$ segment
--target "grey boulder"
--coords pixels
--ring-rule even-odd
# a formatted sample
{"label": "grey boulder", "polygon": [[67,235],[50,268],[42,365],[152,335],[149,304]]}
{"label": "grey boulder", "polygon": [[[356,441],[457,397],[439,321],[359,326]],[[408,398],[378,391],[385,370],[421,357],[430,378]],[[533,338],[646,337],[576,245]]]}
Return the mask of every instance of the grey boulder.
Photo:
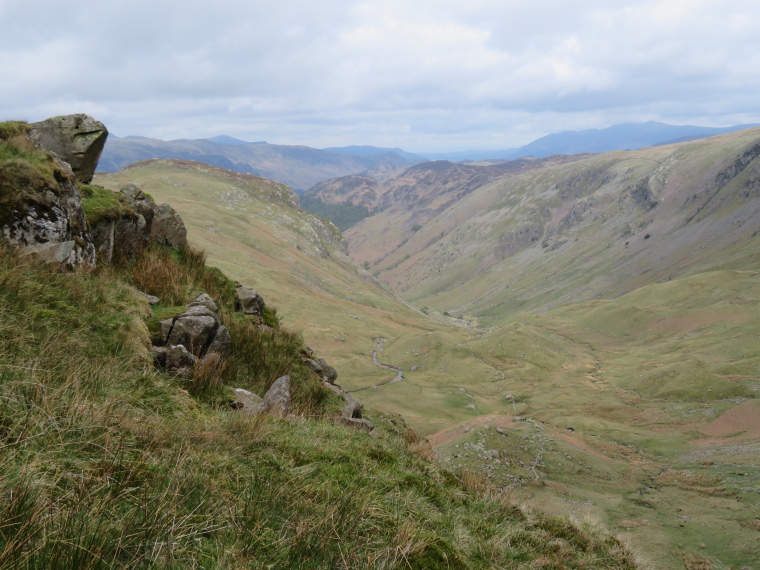
{"label": "grey boulder", "polygon": [[85,114],[74,114],[54,117],[32,124],[31,138],[43,148],[54,153],[62,160],[70,165],[78,181],[87,184],[91,182],[108,135],[106,127],[100,122]]}
{"label": "grey boulder", "polygon": [[235,305],[236,311],[252,315],[262,315],[265,305],[263,298],[252,288],[241,286],[236,289],[235,300]]}

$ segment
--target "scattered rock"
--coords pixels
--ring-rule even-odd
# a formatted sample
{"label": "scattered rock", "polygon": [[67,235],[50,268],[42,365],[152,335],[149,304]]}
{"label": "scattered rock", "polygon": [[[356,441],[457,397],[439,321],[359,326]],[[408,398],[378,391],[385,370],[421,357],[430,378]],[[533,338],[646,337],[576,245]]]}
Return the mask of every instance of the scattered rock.
{"label": "scattered rock", "polygon": [[144,297],[150,305],[154,305],[160,302],[160,299],[157,297],[143,292],[136,289],[134,290],[140,295]]}
{"label": "scattered rock", "polygon": [[417,372],[415,371],[419,370],[419,366],[415,365],[416,366],[412,366],[410,370],[412,372]]}
{"label": "scattered rock", "polygon": [[279,378],[274,382],[264,396],[262,402],[258,405],[262,406],[263,410],[269,413],[278,413],[283,415],[289,411],[291,403],[290,381],[290,377],[286,375]]}
{"label": "scattered rock", "polygon": [[230,404],[231,408],[242,410],[245,412],[250,412],[255,409],[257,405],[261,403],[262,399],[261,397],[247,390],[241,389],[235,389],[235,401]]}
{"label": "scattered rock", "polygon": [[322,374],[323,370],[322,366],[317,361],[310,358],[304,360],[305,366],[316,373],[320,375]]}
{"label": "scattered rock", "polygon": [[340,417],[335,419],[336,423],[371,433],[374,431],[374,425],[369,420],[365,419],[357,419],[344,417]]}
{"label": "scattered rock", "polygon": [[208,352],[212,352],[222,354],[226,354],[230,352],[232,348],[232,339],[229,331],[226,326],[221,325],[218,329],[208,350]]}
{"label": "scattered rock", "polygon": [[153,359],[155,365],[160,368],[166,368],[166,364],[168,348],[153,346],[150,350],[150,354]]}
{"label": "scattered rock", "polygon": [[338,374],[336,369],[329,365],[327,363],[323,358],[318,358],[317,361],[322,369],[321,375],[328,383],[333,383],[337,380]]}
{"label": "scattered rock", "polygon": [[332,391],[343,398],[346,403],[341,413],[342,417],[346,418],[361,419],[362,417],[362,410],[363,406],[351,395],[340,387],[330,383],[325,382],[325,386]]}
{"label": "scattered rock", "polygon": [[265,305],[263,298],[252,288],[241,286],[236,289],[235,302],[235,310],[246,314],[262,316]]}
{"label": "scattered rock", "polygon": [[198,358],[187,350],[184,345],[180,345],[172,346],[166,349],[166,370],[170,375],[174,376],[191,377],[193,369],[198,362]]}
{"label": "scattered rock", "polygon": [[199,356],[204,352],[211,342],[215,335],[218,327],[218,323],[214,317],[209,315],[192,315],[182,314],[175,320],[167,341],[168,345],[185,345],[194,355]]}
{"label": "scattered rock", "polygon": [[213,298],[206,293],[202,293],[192,301],[188,303],[188,307],[201,306],[205,307],[214,313],[218,315],[219,310],[217,305]]}

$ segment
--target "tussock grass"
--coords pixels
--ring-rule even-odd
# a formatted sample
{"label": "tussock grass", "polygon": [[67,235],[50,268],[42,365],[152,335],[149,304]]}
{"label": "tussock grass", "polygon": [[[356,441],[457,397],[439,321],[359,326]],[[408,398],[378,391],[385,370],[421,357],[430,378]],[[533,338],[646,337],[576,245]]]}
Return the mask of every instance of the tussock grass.
{"label": "tussock grass", "polygon": [[125,206],[119,194],[96,185],[88,185],[80,184],[79,188],[82,198],[82,206],[89,226],[92,227],[100,220],[115,220],[121,217],[136,217],[136,214],[130,209]]}
{"label": "tussock grass", "polygon": [[[215,408],[190,397],[183,386],[155,371],[146,357],[148,333],[143,320],[147,308],[126,279],[133,273],[108,270],[60,274],[4,248],[0,250],[0,537],[0,567],[12,569],[51,568],[491,568],[635,568],[631,558],[614,539],[518,506],[509,498],[458,479],[408,448],[420,443],[412,436],[400,443],[398,428],[378,418],[379,438],[319,420],[251,417]],[[261,332],[230,318],[236,350],[257,361],[244,364],[230,359],[226,373],[242,379],[246,369],[259,383],[284,372],[301,379],[299,367],[286,361],[300,348],[300,338],[284,330]],[[212,386],[223,374],[220,359],[196,373]],[[317,401],[304,395],[297,407],[316,409]],[[242,341],[254,343],[250,349],[239,348]],[[263,360],[256,351],[274,353]],[[302,390],[312,384],[301,378]]]}

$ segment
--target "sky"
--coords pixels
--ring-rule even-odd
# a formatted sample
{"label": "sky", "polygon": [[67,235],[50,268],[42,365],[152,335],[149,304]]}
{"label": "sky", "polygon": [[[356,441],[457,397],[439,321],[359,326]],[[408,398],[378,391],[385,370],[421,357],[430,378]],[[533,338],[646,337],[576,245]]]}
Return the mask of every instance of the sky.
{"label": "sky", "polygon": [[0,78],[0,120],[20,119],[34,121],[57,115],[84,112],[102,121],[116,136],[139,135],[163,139],[203,138],[224,134],[250,141],[305,145],[320,148],[355,144],[402,148],[414,152],[515,148],[551,132],[607,127],[616,123],[649,121],[717,126],[760,122],[760,3],[756,0],[519,0],[309,0],[75,0],[0,0]]}

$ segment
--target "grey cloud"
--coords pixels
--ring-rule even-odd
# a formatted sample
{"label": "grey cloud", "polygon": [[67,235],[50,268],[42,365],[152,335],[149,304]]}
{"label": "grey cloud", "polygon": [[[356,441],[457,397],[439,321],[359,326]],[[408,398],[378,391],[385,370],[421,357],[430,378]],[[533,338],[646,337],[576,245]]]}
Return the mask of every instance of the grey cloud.
{"label": "grey cloud", "polygon": [[0,95],[0,105],[11,118],[39,119],[50,114],[79,111],[93,112],[119,134],[141,134],[170,138],[211,136],[222,132],[243,138],[315,145],[374,144],[436,150],[476,147],[515,146],[552,131],[606,126],[612,122],[654,119],[676,122],[728,123],[738,118],[759,122],[758,83],[760,9],[754,1],[736,0],[730,4],[707,0],[584,1],[535,0],[531,3],[499,0],[422,0],[412,3],[395,0],[308,2],[302,0],[250,1],[83,0],[65,5],[56,0],[0,0],[0,19],[6,23],[0,42],[0,71],[7,80]]}

